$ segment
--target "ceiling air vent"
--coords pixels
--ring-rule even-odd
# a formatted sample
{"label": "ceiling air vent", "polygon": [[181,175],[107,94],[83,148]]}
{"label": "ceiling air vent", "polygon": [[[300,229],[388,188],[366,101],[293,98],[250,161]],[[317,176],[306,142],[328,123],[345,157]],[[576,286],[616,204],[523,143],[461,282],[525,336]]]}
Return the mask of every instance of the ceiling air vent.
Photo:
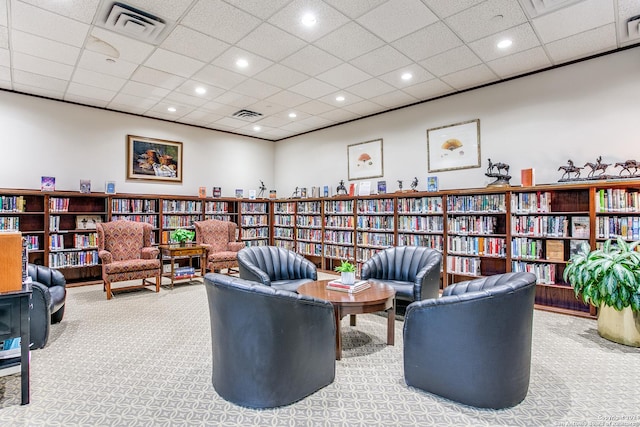
{"label": "ceiling air vent", "polygon": [[248,121],[254,121],[262,117],[262,114],[257,112],[244,109],[242,109],[232,114],[232,117],[237,118]]}
{"label": "ceiling air vent", "polygon": [[119,2],[105,2],[102,11],[101,17],[98,24],[104,28],[129,37],[148,43],[157,44],[161,42],[168,32],[169,27],[167,21],[159,17]]}
{"label": "ceiling air vent", "polygon": [[530,18],[535,18],[535,17],[547,14],[569,6],[584,0],[519,0],[522,6],[528,14]]}
{"label": "ceiling air vent", "polygon": [[640,37],[640,15],[639,15],[631,17],[627,21],[627,23],[628,35],[630,39],[635,39]]}

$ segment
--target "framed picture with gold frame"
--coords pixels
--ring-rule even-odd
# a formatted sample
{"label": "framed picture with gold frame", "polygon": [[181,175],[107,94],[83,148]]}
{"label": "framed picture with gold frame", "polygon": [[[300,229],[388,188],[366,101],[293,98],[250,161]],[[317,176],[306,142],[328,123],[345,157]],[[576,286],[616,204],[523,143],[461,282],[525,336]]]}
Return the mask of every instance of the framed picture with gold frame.
{"label": "framed picture with gold frame", "polygon": [[479,168],[481,165],[480,148],[480,120],[476,119],[450,125],[429,129],[427,131],[428,172],[435,172],[464,169],[473,168]]}
{"label": "framed picture with gold frame", "polygon": [[183,164],[182,151],[182,143],[180,142],[129,135],[127,137],[127,179],[134,179],[158,181],[182,182],[182,168]]}
{"label": "framed picture with gold frame", "polygon": [[353,180],[380,177],[383,177],[383,139],[378,139],[350,145],[348,145],[348,179]]}

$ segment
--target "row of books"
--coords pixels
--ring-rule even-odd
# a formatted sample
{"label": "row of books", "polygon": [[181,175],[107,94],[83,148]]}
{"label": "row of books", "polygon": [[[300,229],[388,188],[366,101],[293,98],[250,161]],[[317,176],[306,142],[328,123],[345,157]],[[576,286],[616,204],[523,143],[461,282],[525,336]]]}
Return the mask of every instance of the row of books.
{"label": "row of books", "polygon": [[304,242],[298,241],[297,244],[297,252],[304,255],[317,256],[322,256],[322,251],[323,245],[319,243]]}
{"label": "row of books", "polygon": [[358,245],[363,245],[381,247],[388,247],[394,245],[394,233],[382,233],[362,232],[358,232],[356,241]]}
{"label": "row of books", "polygon": [[[561,215],[562,216],[520,216],[512,218],[511,225],[511,233],[515,235],[524,235],[544,237],[569,237],[569,217]],[[572,227],[571,236],[581,238],[588,237],[589,233],[589,217],[571,217]]]}
{"label": "row of books", "polygon": [[98,253],[95,249],[90,251],[70,252],[58,252],[49,254],[49,267],[55,268],[68,267],[97,265],[99,260]]}
{"label": "row of books", "polygon": [[142,199],[112,199],[112,212],[117,213],[153,213],[157,212],[156,200]]}
{"label": "row of books", "polygon": [[273,225],[276,226],[293,226],[294,222],[293,221],[293,215],[287,215],[275,214],[274,217]]}
{"label": "row of books", "polygon": [[235,222],[235,218],[233,220],[231,215],[220,214],[216,214],[208,213],[209,214],[205,214],[205,220],[214,219],[220,220],[223,221],[228,221]]}
{"label": "row of books", "polygon": [[69,198],[65,198],[51,197],[49,200],[49,211],[52,212],[68,212],[69,208],[70,199]]}
{"label": "row of books", "polygon": [[596,238],[613,239],[620,237],[629,240],[636,240],[640,239],[640,217],[636,216],[610,217],[608,216],[600,216],[596,218]]}
{"label": "row of books", "polygon": [[450,233],[467,234],[495,234],[497,223],[497,218],[494,216],[464,216],[462,217],[457,217],[449,218],[447,222],[447,228]]}
{"label": "row of books", "polygon": [[286,228],[274,227],[274,238],[281,238],[292,239],[294,238],[293,229],[291,228]]}
{"label": "row of books", "polygon": [[4,231],[7,230],[12,230],[19,231],[20,221],[19,217],[0,217],[0,230]]}
{"label": "row of books", "polygon": [[423,246],[443,251],[444,238],[440,235],[430,235],[410,234],[406,234],[398,233],[398,246]]}
{"label": "row of books", "polygon": [[364,262],[370,258],[375,254],[381,250],[382,249],[376,248],[363,248],[359,247],[356,251],[356,258],[357,262]]}
{"label": "row of books", "polygon": [[325,214],[336,213],[341,213],[352,214],[354,205],[352,200],[332,200],[325,202]]}
{"label": "row of books", "polygon": [[243,214],[246,213],[254,213],[263,214],[267,213],[267,203],[261,202],[242,202],[241,205],[241,211]]}
{"label": "row of books", "polygon": [[25,239],[26,246],[28,250],[39,250],[39,236],[26,235],[22,237]]}
{"label": "row of books", "polygon": [[202,201],[178,200],[162,200],[162,209],[163,213],[198,213],[202,211]]}
{"label": "row of books", "polygon": [[406,198],[398,199],[398,213],[435,213],[440,214],[443,212],[442,197],[423,197],[421,198]]}
{"label": "row of books", "polygon": [[447,240],[448,248],[449,253],[455,253],[460,254],[482,256],[484,255],[502,257],[506,256],[506,243],[504,238],[462,236],[461,236],[449,236]]}
{"label": "row of books", "polygon": [[394,217],[385,215],[365,216],[359,215],[357,218],[356,225],[358,229],[369,229],[384,230],[393,231],[394,225]]}
{"label": "row of books", "polygon": [[296,219],[296,226],[301,227],[322,228],[322,220],[321,216],[317,215],[318,216],[312,215],[298,215]]}
{"label": "row of books", "polygon": [[273,210],[274,214],[294,214],[296,210],[296,207],[295,202],[278,202],[273,204]]}
{"label": "row of books", "polygon": [[[353,246],[341,246],[337,245],[325,244],[324,247],[324,256],[329,258],[333,258],[343,260],[350,260],[354,259],[354,250]],[[322,250],[320,250],[320,254],[322,254]],[[319,244],[320,248],[323,247]]]}
{"label": "row of books", "polygon": [[125,220],[137,222],[143,222],[151,224],[154,228],[158,228],[158,215],[133,215],[112,214],[112,220]]}
{"label": "row of books", "polygon": [[447,269],[446,269],[448,273],[457,273],[469,275],[481,275],[481,260],[478,258],[455,256],[448,256],[447,259]]}
{"label": "row of books", "polygon": [[354,220],[353,216],[339,216],[325,215],[324,219],[325,223],[325,228],[333,227],[334,228],[345,228],[352,229],[354,226]]}
{"label": "row of books", "polygon": [[326,288],[330,290],[351,293],[357,293],[369,288],[371,286],[368,281],[364,280],[358,281],[353,284],[345,284],[340,280],[333,280],[327,283]]}
{"label": "row of books", "polygon": [[174,268],[173,277],[174,279],[178,279],[191,278],[195,276],[195,269],[194,267],[184,266],[186,267],[182,267]]}
{"label": "row of books", "polygon": [[444,229],[444,220],[442,216],[398,216],[398,229],[402,231],[419,231],[442,232]]}
{"label": "row of books", "polygon": [[263,238],[268,239],[269,237],[269,229],[265,227],[259,228],[261,227],[257,227],[255,228],[251,228],[243,229],[242,233],[242,237],[243,239],[248,238],[252,239],[253,238]]}
{"label": "row of books", "polygon": [[368,199],[366,200],[358,200],[357,207],[358,213],[394,213],[394,203],[393,199]]}
{"label": "row of books", "polygon": [[301,240],[313,241],[320,242],[322,239],[322,231],[318,229],[296,229],[296,237]]}
{"label": "row of books", "polygon": [[194,222],[201,220],[201,216],[197,215],[164,215],[162,218],[162,224],[163,228],[181,228],[192,227]]}
{"label": "row of books", "polygon": [[23,196],[0,196],[0,212],[26,212],[26,201]]}
{"label": "row of books", "polygon": [[534,193],[513,193],[511,197],[511,213],[531,213],[552,212],[551,202],[552,198],[550,192],[538,192]]}
{"label": "row of books", "polygon": [[242,226],[268,226],[268,216],[266,215],[243,215],[242,218]]}
{"label": "row of books", "polygon": [[324,243],[333,244],[353,244],[354,238],[354,233],[350,231],[325,230],[324,235]]}
{"label": "row of books", "polygon": [[488,194],[486,195],[471,195],[467,196],[459,195],[452,195],[447,197],[447,208],[448,212],[506,212],[506,199],[504,194]]}
{"label": "row of books", "polygon": [[320,214],[321,210],[321,201],[309,201],[305,202],[297,202],[297,213],[314,214]]}
{"label": "row of books", "polygon": [[205,204],[205,212],[208,213],[225,213],[229,212],[229,203],[225,201],[207,201]]}
{"label": "row of books", "polygon": [[529,272],[535,274],[537,278],[536,281],[537,284],[556,284],[556,264],[536,263],[517,261],[513,261],[511,272]]}
{"label": "row of books", "polygon": [[632,191],[622,188],[618,189],[612,188],[607,189],[601,189],[596,191],[595,202],[595,206],[596,212],[640,212],[640,192],[636,191]]}
{"label": "row of books", "polygon": [[274,240],[274,246],[283,248],[288,250],[295,251],[295,242],[292,240],[280,240],[276,238]]}

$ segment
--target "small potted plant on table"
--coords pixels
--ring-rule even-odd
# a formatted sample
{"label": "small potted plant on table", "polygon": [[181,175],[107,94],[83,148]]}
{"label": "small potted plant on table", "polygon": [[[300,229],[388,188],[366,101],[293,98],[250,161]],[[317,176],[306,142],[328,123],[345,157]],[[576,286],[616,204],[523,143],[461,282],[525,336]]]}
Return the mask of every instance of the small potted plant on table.
{"label": "small potted plant on table", "polygon": [[587,243],[582,244],[578,252],[572,256],[563,274],[564,279],[573,286],[576,297],[581,296],[583,301],[599,308],[598,321],[598,332],[602,337],[618,343],[636,347],[640,347],[640,253],[636,249],[640,241],[630,243],[618,238],[614,244],[611,240],[606,240],[601,249],[591,250]]}
{"label": "small potted plant on table", "polygon": [[178,242],[181,246],[185,246],[187,241],[192,241],[195,236],[195,232],[185,229],[179,228],[171,233],[171,240],[174,242]]}
{"label": "small potted plant on table", "polygon": [[340,265],[335,267],[335,271],[341,273],[341,282],[346,285],[353,285],[355,282],[355,275],[356,269],[355,265],[347,261],[342,261]]}

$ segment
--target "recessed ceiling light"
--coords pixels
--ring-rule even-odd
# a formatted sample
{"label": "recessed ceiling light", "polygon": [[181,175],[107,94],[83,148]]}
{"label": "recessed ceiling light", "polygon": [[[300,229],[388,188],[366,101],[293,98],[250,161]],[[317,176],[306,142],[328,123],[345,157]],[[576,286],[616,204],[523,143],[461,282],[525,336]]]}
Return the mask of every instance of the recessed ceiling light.
{"label": "recessed ceiling light", "polygon": [[177,111],[175,107],[169,107],[166,109],[170,112],[175,112]]}
{"label": "recessed ceiling light", "polygon": [[497,43],[497,47],[501,49],[505,49],[512,45],[512,41],[509,39],[504,39]]}
{"label": "recessed ceiling light", "polygon": [[302,24],[309,27],[315,25],[317,21],[315,16],[313,14],[309,13],[306,13],[301,19]]}
{"label": "recessed ceiling light", "polygon": [[402,74],[401,79],[406,81],[412,79],[412,74],[408,72]]}
{"label": "recessed ceiling light", "polygon": [[253,130],[256,131],[260,131],[261,129],[261,127],[256,125],[256,126],[253,127]]}
{"label": "recessed ceiling light", "polygon": [[345,97],[341,95],[337,96],[335,99],[337,100],[335,101],[342,102],[345,100]]}
{"label": "recessed ceiling light", "polygon": [[241,58],[236,61],[236,65],[241,68],[246,68],[249,64],[247,60]]}
{"label": "recessed ceiling light", "polygon": [[298,115],[294,112],[290,112],[292,113],[289,113],[289,117],[292,118],[298,117],[296,116]]}
{"label": "recessed ceiling light", "polygon": [[195,90],[196,93],[202,95],[206,93],[207,92],[206,88],[199,86],[200,87],[196,87]]}

